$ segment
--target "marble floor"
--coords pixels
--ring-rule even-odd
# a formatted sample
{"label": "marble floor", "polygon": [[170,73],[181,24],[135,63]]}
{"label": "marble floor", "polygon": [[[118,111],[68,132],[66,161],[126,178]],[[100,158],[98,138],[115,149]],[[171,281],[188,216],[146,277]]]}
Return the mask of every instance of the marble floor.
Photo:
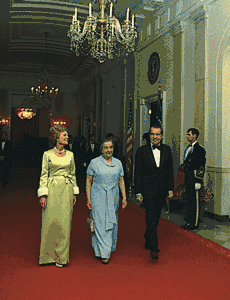
{"label": "marble floor", "polygon": [[[215,220],[211,219],[205,217],[202,223],[199,224],[199,229],[192,231],[195,233],[220,245],[230,250],[230,222],[219,222]],[[168,214],[165,206],[162,211],[161,217],[170,221],[178,225],[186,224],[184,218],[185,214],[184,213],[183,202],[174,201],[170,206],[170,211]],[[135,204],[136,205],[140,206],[140,203],[136,201],[134,193],[128,195],[127,200]]]}

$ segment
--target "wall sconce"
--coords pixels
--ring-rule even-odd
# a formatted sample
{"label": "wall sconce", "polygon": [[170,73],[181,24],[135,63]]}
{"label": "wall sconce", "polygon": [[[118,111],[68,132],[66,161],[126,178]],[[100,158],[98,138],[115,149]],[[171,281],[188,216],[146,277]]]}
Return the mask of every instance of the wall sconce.
{"label": "wall sconce", "polygon": [[32,119],[36,114],[37,113],[37,109],[27,108],[16,108],[15,111],[19,118],[22,119]]}
{"label": "wall sconce", "polygon": [[152,114],[151,103],[147,103],[148,113],[150,116]]}
{"label": "wall sconce", "polygon": [[3,117],[1,118],[1,115],[0,117],[1,119],[0,120],[0,126],[4,126],[2,127],[6,126],[9,130],[10,129],[11,115],[8,116],[10,117]]}

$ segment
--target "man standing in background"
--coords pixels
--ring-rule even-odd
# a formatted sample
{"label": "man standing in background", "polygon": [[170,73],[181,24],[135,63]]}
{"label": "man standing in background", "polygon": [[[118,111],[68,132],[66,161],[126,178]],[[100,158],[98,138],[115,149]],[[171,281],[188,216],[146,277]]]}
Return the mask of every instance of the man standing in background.
{"label": "man standing in background", "polygon": [[2,174],[2,183],[3,181],[2,187],[6,187],[8,183],[9,180],[10,164],[12,161],[13,157],[13,149],[11,141],[10,142],[7,138],[7,134],[6,132],[2,132],[2,138],[0,144],[0,170]]}
{"label": "man standing in background", "polygon": [[199,191],[201,188],[201,184],[203,180],[205,170],[206,156],[205,158],[206,153],[205,149],[196,141],[199,135],[199,131],[194,128],[189,128],[187,132],[187,139],[189,143],[185,151],[184,158],[183,168],[185,175],[185,181],[186,203],[186,219],[188,223],[180,226],[185,229],[190,230],[198,229],[199,225]]}

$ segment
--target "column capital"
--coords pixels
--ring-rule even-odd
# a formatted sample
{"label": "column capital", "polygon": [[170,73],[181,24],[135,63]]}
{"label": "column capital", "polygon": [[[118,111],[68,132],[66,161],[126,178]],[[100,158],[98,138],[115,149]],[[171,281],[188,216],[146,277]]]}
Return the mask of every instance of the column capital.
{"label": "column capital", "polygon": [[181,20],[179,20],[171,26],[170,30],[171,34],[173,37],[180,33],[184,31],[184,27],[185,21]]}

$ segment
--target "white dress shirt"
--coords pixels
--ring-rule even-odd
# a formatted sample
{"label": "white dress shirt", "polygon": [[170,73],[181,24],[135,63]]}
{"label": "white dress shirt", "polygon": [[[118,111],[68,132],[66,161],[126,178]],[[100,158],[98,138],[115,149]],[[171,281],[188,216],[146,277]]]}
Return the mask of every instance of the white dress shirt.
{"label": "white dress shirt", "polygon": [[[158,149],[154,149],[153,151],[152,146],[154,144],[151,144],[151,147],[153,154],[156,164],[156,165],[159,169],[160,163],[160,150]],[[135,194],[137,195],[141,195],[140,192],[139,194]]]}
{"label": "white dress shirt", "polygon": [[90,143],[91,149],[93,153],[94,151],[95,144],[94,143]]}
{"label": "white dress shirt", "polygon": [[5,141],[3,141],[2,144],[2,150],[4,150],[5,145]]}
{"label": "white dress shirt", "polygon": [[194,145],[198,142],[196,141],[194,142],[190,145],[188,147],[185,153],[184,160],[186,159],[188,154],[190,150],[194,148]]}
{"label": "white dress shirt", "polygon": [[[159,149],[155,149],[153,150],[152,150],[154,157],[156,164],[156,165],[159,169],[160,163],[160,150]],[[152,145],[154,144],[151,144],[151,149],[152,149]]]}

